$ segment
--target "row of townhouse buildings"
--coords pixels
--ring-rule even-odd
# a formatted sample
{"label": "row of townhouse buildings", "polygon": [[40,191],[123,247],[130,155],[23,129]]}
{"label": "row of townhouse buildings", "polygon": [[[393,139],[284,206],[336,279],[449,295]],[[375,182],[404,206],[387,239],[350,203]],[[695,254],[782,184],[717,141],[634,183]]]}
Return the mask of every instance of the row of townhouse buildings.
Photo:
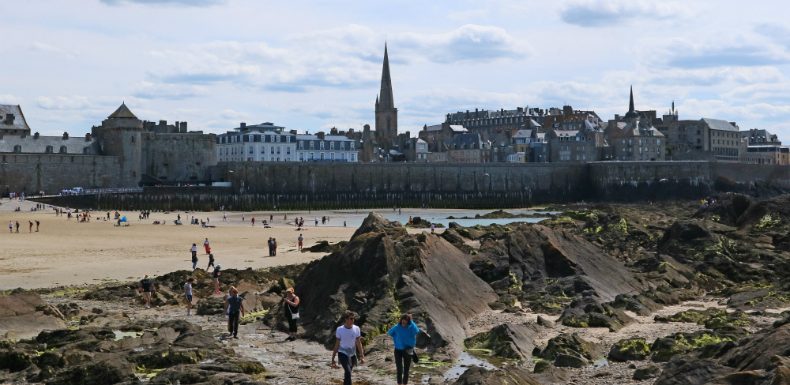
{"label": "row of townhouse buildings", "polygon": [[[768,164],[790,164],[790,148],[781,145],[777,137],[763,130],[741,131],[736,123],[718,119],[704,118],[693,120],[680,120],[673,104],[668,113],[659,118],[655,110],[641,111],[635,109],[633,93],[631,89],[628,112],[605,122],[593,111],[576,110],[571,107],[541,109],[529,107],[495,111],[476,110],[448,114],[445,123],[425,127],[418,133],[419,141],[424,142],[424,154],[407,156],[406,160],[423,161],[518,162],[648,161],[671,160],[710,160]],[[464,156],[457,156],[459,138],[463,138],[464,148],[474,149],[480,155],[474,155],[465,150]]]}
{"label": "row of townhouse buildings", "polygon": [[283,127],[267,122],[262,124],[249,125],[242,123],[231,131],[217,135],[217,157],[220,162],[243,161],[268,162],[358,162],[359,141],[344,135],[328,135],[322,132],[314,134],[298,134],[296,130],[287,130]]}

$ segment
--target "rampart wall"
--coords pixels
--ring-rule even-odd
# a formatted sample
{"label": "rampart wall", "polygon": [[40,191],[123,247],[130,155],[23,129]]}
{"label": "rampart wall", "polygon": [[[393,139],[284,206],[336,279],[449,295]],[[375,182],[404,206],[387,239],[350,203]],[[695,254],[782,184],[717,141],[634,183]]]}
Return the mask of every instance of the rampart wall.
{"label": "rampart wall", "polygon": [[716,191],[773,192],[790,191],[790,166],[755,165],[699,161],[695,162],[599,162],[584,164],[356,164],[288,163],[223,163],[212,169],[212,181],[226,180],[231,182],[232,188],[193,187],[189,188],[165,187],[146,188],[144,193],[74,198],[69,198],[73,205],[104,208],[216,210],[223,207],[227,210],[309,209],[391,207],[395,206],[412,207],[505,208],[545,203],[557,203],[579,201],[641,201],[671,199],[696,199]]}
{"label": "rampart wall", "polygon": [[6,194],[10,192],[24,192],[31,194],[41,191],[48,193],[56,193],[62,189],[78,186],[85,187],[114,187],[121,186],[120,175],[120,160],[116,157],[108,156],[58,154],[1,154],[0,159],[0,194]]}

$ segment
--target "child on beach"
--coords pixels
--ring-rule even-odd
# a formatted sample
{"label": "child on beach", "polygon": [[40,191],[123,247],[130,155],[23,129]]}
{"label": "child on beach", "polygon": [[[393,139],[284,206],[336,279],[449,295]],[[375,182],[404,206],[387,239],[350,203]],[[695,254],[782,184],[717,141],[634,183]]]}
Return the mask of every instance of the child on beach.
{"label": "child on beach", "polygon": [[192,257],[192,267],[193,271],[195,270],[198,262],[197,253],[197,247],[195,243],[193,243],[190,249]]}

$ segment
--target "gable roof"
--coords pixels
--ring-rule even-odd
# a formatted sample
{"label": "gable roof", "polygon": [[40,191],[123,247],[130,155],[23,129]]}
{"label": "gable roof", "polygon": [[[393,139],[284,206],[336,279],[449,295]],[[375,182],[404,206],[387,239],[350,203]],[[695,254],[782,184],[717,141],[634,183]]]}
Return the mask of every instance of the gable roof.
{"label": "gable roof", "polygon": [[[17,105],[6,105],[0,104],[0,129],[7,130],[25,130],[29,131],[30,129],[22,112],[21,106]],[[11,114],[14,116],[14,120],[12,124],[6,124],[5,118],[7,114]]]}

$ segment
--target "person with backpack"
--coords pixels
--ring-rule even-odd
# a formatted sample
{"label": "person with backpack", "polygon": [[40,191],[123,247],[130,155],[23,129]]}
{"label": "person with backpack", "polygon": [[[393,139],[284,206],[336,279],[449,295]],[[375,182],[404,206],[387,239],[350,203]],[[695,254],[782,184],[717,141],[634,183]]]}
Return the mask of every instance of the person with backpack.
{"label": "person with backpack", "polygon": [[146,308],[150,308],[151,304],[152,293],[155,291],[154,287],[153,282],[146,274],[140,282],[140,287],[138,291],[142,293]]}
{"label": "person with backpack", "polygon": [[390,328],[387,333],[393,339],[394,345],[394,355],[396,366],[396,383],[399,385],[407,385],[411,361],[417,359],[414,350],[416,343],[416,336],[420,333],[420,329],[412,319],[411,314],[403,314],[400,318],[399,323]]}
{"label": "person with backpack", "polygon": [[228,330],[230,337],[238,339],[238,329],[240,318],[244,316],[245,310],[243,304],[243,299],[238,294],[238,289],[234,287],[231,287],[229,293],[230,293],[226,300],[226,312],[228,316]]}
{"label": "person with backpack", "polygon": [[287,312],[287,317],[289,328],[289,336],[285,341],[292,341],[296,340],[297,326],[298,319],[300,318],[299,313],[300,299],[295,293],[293,288],[288,288],[286,291],[286,295],[284,299],[285,305]]}
{"label": "person with backpack", "polygon": [[[360,328],[353,323],[358,316],[352,311],[345,311],[343,319],[343,324],[337,327],[335,334],[336,340],[332,353],[331,368],[338,368],[335,359],[336,356],[344,372],[344,376],[343,385],[352,385],[352,380],[351,375],[354,367],[357,363],[364,364],[364,353]],[[359,359],[356,358],[359,354]]]}

